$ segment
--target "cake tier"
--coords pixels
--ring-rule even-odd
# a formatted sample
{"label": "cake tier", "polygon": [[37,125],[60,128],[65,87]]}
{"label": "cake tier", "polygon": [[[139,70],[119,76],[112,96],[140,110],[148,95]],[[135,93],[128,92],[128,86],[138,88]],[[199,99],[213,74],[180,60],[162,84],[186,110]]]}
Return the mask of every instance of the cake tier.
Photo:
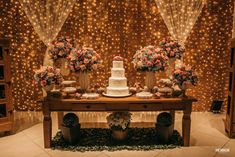
{"label": "cake tier", "polygon": [[129,93],[129,88],[127,87],[116,88],[112,87],[107,87],[107,94],[115,96],[124,95],[130,94]]}
{"label": "cake tier", "polygon": [[125,69],[123,68],[112,68],[111,71],[111,77],[125,77]]}
{"label": "cake tier", "polygon": [[113,68],[123,68],[123,61],[113,61]]}
{"label": "cake tier", "polygon": [[110,77],[109,80],[109,86],[112,87],[127,87],[127,79],[124,77]]}

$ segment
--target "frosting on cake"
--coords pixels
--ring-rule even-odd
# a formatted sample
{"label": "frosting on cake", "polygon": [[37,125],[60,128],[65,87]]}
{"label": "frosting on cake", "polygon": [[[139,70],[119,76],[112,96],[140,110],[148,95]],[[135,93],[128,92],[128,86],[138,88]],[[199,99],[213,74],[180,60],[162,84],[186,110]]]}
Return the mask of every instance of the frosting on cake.
{"label": "frosting on cake", "polygon": [[113,61],[113,68],[123,68],[123,61]]}
{"label": "frosting on cake", "polygon": [[113,96],[124,96],[129,94],[129,87],[127,85],[127,78],[125,76],[125,69],[123,67],[123,60],[120,56],[116,56],[118,57],[115,57],[113,62],[113,66],[111,70],[111,77],[109,79],[109,86],[107,88],[107,94]]}

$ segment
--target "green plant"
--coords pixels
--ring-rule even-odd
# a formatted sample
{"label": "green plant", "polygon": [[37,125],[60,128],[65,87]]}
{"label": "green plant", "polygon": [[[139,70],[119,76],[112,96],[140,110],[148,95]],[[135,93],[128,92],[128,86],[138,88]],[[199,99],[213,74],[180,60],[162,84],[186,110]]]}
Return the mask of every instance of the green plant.
{"label": "green plant", "polygon": [[67,127],[72,127],[76,126],[79,122],[79,119],[76,114],[72,113],[67,113],[63,118],[63,125]]}
{"label": "green plant", "polygon": [[173,122],[173,120],[171,114],[166,112],[163,112],[159,114],[157,118],[157,124],[163,126],[170,126]]}

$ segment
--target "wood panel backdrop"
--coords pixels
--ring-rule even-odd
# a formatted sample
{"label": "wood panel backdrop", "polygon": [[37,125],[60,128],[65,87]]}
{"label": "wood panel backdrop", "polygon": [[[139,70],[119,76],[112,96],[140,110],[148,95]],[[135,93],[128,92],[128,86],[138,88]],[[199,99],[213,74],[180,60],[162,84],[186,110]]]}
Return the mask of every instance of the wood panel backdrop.
{"label": "wood panel backdrop", "polygon": [[[123,0],[119,1],[115,0],[77,0],[77,1],[58,36],[69,36],[77,39],[79,45],[92,47],[102,55],[104,68],[96,72],[92,73],[91,83],[100,83],[105,86],[110,75],[110,70],[113,56],[120,54],[125,58],[125,62],[126,76],[131,87],[136,82],[143,82],[144,75],[136,72],[131,64],[132,58],[136,50],[142,46],[158,44],[161,39],[170,35],[158,10],[154,0]],[[221,99],[226,100],[228,81],[229,51],[229,44],[232,34],[232,28],[233,0],[208,0],[201,13],[186,43],[186,47],[185,62],[192,65],[199,74],[199,85],[188,91],[199,100],[193,107],[195,111],[204,111],[209,110],[212,100],[217,99]],[[14,105],[16,110],[40,110],[40,106],[36,102],[37,98],[42,94],[41,90],[35,87],[32,82],[34,70],[38,69],[42,63],[46,47],[40,40],[23,11],[18,0],[5,0],[0,2],[0,38],[6,37],[11,39],[12,55],[12,60],[11,69],[13,76],[12,82],[13,86]],[[71,76],[70,78],[77,79]]]}

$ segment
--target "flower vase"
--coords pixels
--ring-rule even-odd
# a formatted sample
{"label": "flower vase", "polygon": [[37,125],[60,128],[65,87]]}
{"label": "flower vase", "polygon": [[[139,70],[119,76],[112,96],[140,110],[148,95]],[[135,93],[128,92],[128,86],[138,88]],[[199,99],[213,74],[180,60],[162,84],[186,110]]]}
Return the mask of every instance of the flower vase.
{"label": "flower vase", "polygon": [[90,83],[89,73],[87,72],[79,72],[78,74],[79,84],[82,90],[85,92],[89,89]]}
{"label": "flower vase", "polygon": [[49,97],[50,95],[51,90],[54,88],[54,85],[47,85],[42,87],[43,91],[43,97]]}
{"label": "flower vase", "polygon": [[47,86],[43,86],[43,88],[47,93],[51,91],[54,87],[53,85],[45,85]]}
{"label": "flower vase", "polygon": [[186,92],[187,88],[188,90],[189,84],[185,82],[183,84],[179,86],[181,90],[181,94],[180,97],[183,98],[187,98]]}
{"label": "flower vase", "polygon": [[173,76],[172,75],[173,70],[174,72],[175,67],[175,63],[176,59],[174,58],[169,58],[168,62],[169,64],[167,71],[168,78],[169,77]]}
{"label": "flower vase", "polygon": [[145,82],[145,86],[147,86],[148,90],[150,90],[151,91],[155,85],[156,83],[156,81],[155,72],[151,71],[147,71],[146,74]]}
{"label": "flower vase", "polygon": [[67,62],[66,58],[60,58],[55,62],[55,66],[59,68],[60,68],[60,73],[64,76],[68,76],[70,73],[70,71],[67,64],[69,63]]}
{"label": "flower vase", "polygon": [[112,136],[115,140],[120,141],[122,141],[126,139],[128,135],[128,129],[122,130],[118,130],[112,129]]}

